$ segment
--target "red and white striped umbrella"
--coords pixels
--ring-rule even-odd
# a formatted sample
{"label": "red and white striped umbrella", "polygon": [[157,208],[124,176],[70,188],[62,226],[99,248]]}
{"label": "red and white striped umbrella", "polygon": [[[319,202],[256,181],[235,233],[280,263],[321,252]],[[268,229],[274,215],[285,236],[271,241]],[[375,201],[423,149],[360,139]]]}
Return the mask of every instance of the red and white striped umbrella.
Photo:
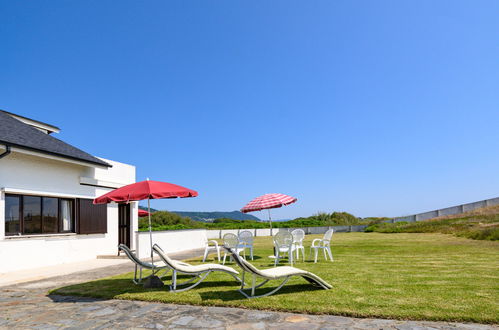
{"label": "red and white striped umbrella", "polygon": [[270,209],[275,208],[279,208],[283,206],[291,204],[297,201],[297,198],[291,196],[278,193],[274,193],[270,194],[266,194],[256,198],[251,201],[241,209],[241,212],[246,213],[256,211],[260,211],[265,209],[269,209],[269,217],[270,229],[272,229],[272,225],[270,213]]}
{"label": "red and white striped umbrella", "polygon": [[287,195],[276,193],[266,194],[258,197],[254,199],[241,209],[241,212],[245,213],[249,212],[258,211],[266,209],[277,208],[287,205],[291,204],[297,201],[297,198]]}

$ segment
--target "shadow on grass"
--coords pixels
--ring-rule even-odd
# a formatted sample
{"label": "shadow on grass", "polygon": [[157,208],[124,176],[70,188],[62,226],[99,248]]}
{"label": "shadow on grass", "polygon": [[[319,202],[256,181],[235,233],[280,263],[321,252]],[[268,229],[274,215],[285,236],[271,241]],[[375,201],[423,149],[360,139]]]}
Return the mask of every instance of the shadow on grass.
{"label": "shadow on grass", "polygon": [[[145,289],[141,284],[137,285],[133,284],[130,278],[118,279],[105,279],[62,287],[51,291],[48,296],[53,302],[60,303],[78,303],[99,301],[109,299],[113,299],[121,295],[126,295],[154,293],[154,294],[161,293],[172,296],[165,297],[165,302],[175,302],[174,295],[181,295],[184,293],[174,293],[169,291],[169,285],[171,282],[171,276],[166,276],[161,279],[166,283],[164,288]],[[232,279],[227,280],[207,281],[202,282],[195,288],[185,292],[193,292],[197,291],[202,300],[215,300],[230,301],[246,299],[238,290],[240,287],[240,283]],[[299,292],[321,290],[308,284],[295,284],[293,285],[286,285],[272,296],[283,295]],[[261,295],[271,291],[280,283],[272,281],[276,283],[255,290],[255,295]],[[189,276],[180,276],[178,278],[189,279]],[[137,296],[137,300],[148,300],[141,297]],[[245,289],[245,292],[250,293],[251,289]],[[183,285],[177,288],[182,289]]]}
{"label": "shadow on grass", "polygon": [[[204,300],[213,300],[232,301],[236,300],[247,299],[238,291],[236,290],[240,288],[240,286],[233,291],[217,291],[201,292],[200,297]],[[321,290],[323,289],[312,286],[308,284],[296,284],[285,286],[270,296],[277,296],[289,294],[306,291],[312,291]],[[263,295],[275,289],[278,284],[277,285],[268,287],[261,288],[255,289],[255,296]],[[244,291],[249,295],[251,294],[251,287],[245,287]]]}

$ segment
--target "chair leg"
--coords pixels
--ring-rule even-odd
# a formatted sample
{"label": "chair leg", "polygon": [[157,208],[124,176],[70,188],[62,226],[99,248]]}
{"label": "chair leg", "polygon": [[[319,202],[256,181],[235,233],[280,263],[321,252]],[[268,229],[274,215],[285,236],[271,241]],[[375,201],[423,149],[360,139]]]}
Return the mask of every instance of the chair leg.
{"label": "chair leg", "polygon": [[[202,275],[200,274],[196,275],[191,279],[185,282],[179,284],[175,283],[175,288],[171,288],[171,291],[174,292],[181,292],[189,290],[195,287],[201,283],[211,272],[212,271],[207,271]],[[182,286],[186,284],[191,283],[198,278],[198,281],[187,287],[183,288],[177,290],[176,287],[177,285]]]}
{"label": "chair leg", "polygon": [[224,252],[223,263],[222,262],[223,266],[225,263],[227,254],[225,253]]}
{"label": "chair leg", "polygon": [[172,279],[172,290],[174,291],[176,290],[177,274],[176,270],[173,270]]}
{"label": "chair leg", "polygon": [[[271,291],[266,293],[262,295],[256,296],[254,295],[254,291],[253,289],[251,295],[246,294],[243,290],[239,290],[241,294],[243,294],[246,298],[250,299],[254,298],[258,298],[267,296],[271,295],[276,292],[284,286],[289,279],[291,277],[286,277],[281,284]],[[269,281],[268,279],[259,285],[254,287],[255,288],[257,288],[268,282]]]}
{"label": "chair leg", "polygon": [[133,281],[135,284],[139,284],[139,282],[137,280],[137,264],[135,264],[134,274],[134,278]]}
{"label": "chair leg", "polygon": [[202,261],[205,262],[208,255],[208,249],[210,248],[206,247],[205,249],[204,256]]}
{"label": "chair leg", "polygon": [[251,296],[254,296],[255,292],[256,276],[257,275],[253,274],[252,279],[252,287]]}
{"label": "chair leg", "polygon": [[218,262],[220,263],[221,258],[220,253],[220,249],[217,245],[216,249],[217,251]]}
{"label": "chair leg", "polygon": [[251,260],[254,260],[253,251],[253,247],[251,247],[250,250],[250,254]]}
{"label": "chair leg", "polygon": [[327,251],[332,262],[333,260],[334,262],[331,250],[329,246],[327,247]]}
{"label": "chair leg", "polygon": [[318,250],[316,247],[314,250],[314,255],[315,255],[314,259],[314,263],[317,263],[318,251]]}

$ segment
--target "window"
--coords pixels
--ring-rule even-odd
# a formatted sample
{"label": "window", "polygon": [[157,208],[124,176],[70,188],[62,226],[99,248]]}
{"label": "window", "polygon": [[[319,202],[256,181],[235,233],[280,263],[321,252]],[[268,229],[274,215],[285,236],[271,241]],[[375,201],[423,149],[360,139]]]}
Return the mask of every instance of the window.
{"label": "window", "polygon": [[74,213],[73,200],[64,199],[60,199],[60,204],[59,211],[61,223],[61,232],[72,232],[74,229],[74,225],[73,227],[74,221]]}
{"label": "window", "polygon": [[29,196],[23,196],[23,215],[24,229],[24,233],[31,234],[42,233],[41,214],[41,197]]}
{"label": "window", "polygon": [[43,233],[58,233],[58,202],[59,202],[58,198],[42,197],[42,207],[43,211],[42,215]]}
{"label": "window", "polygon": [[7,195],[5,198],[5,235],[15,235],[21,232],[20,224],[20,207],[21,203],[20,200],[20,196],[11,196]]}
{"label": "window", "polygon": [[5,234],[9,236],[21,234],[45,234],[67,232],[74,232],[75,225],[74,208],[74,200],[70,199],[64,199],[53,197],[13,195],[7,194],[5,198]]}

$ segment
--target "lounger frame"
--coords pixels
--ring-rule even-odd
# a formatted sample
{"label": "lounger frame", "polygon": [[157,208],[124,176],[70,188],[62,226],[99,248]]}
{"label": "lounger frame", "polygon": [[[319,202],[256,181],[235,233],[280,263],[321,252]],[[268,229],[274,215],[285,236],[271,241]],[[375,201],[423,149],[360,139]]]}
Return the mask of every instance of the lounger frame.
{"label": "lounger frame", "polygon": [[[223,272],[228,274],[232,276],[237,282],[241,282],[241,279],[233,273],[220,269],[211,269],[200,271],[191,271],[179,270],[178,268],[161,248],[156,243],[153,247],[153,250],[166,265],[173,271],[172,278],[172,284],[168,286],[171,292],[180,292],[189,290],[195,287],[201,283],[211,272]],[[178,283],[177,278],[177,274],[182,274],[194,276],[192,278],[184,282]],[[187,287],[182,288],[178,289],[177,287],[186,285],[192,283],[194,283]],[[176,262],[185,266],[192,266],[182,262],[176,261]]]}
{"label": "lounger frame", "polygon": [[[301,276],[313,285],[327,290],[333,287],[316,275],[308,272],[304,272],[275,277],[271,277],[267,276],[250,263],[242,258],[230,248],[226,248],[232,255],[235,261],[241,268],[243,272],[242,275],[241,287],[238,291],[248,299],[257,298],[268,296],[273,294],[283,287],[292,276]],[[282,282],[274,289],[264,294],[256,296],[254,291],[271,280],[282,280]],[[245,289],[245,275],[246,271],[252,275],[251,294],[244,292],[250,288]],[[261,283],[257,284],[257,277],[265,278]]]}
{"label": "lounger frame", "polygon": [[[151,276],[157,275],[164,270],[165,272],[163,276],[171,269],[167,266],[157,266],[151,263],[144,262],[137,257],[127,246],[123,244],[119,244],[118,248],[124,252],[127,256],[135,265],[133,283],[136,284],[141,284],[143,279],[142,276],[142,272],[143,268],[147,269],[152,270],[152,274],[146,277],[147,278]],[[137,279],[137,274],[139,276]]]}

